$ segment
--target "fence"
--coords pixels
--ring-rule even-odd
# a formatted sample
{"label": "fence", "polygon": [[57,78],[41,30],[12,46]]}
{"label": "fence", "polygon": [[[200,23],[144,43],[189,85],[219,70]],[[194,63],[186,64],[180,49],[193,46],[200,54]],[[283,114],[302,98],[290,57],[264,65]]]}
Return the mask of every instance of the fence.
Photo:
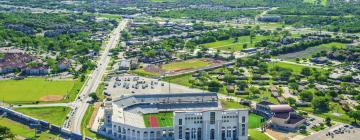
{"label": "fence", "polygon": [[[50,133],[58,135],[65,139],[76,140],[81,140],[83,139],[83,135],[75,132],[71,132],[70,130],[63,128],[60,127],[56,125],[51,124],[45,121],[36,119],[26,115],[7,108],[3,107],[0,106],[0,115],[2,114],[9,119],[23,124],[28,126],[33,129],[36,129],[41,131],[45,131],[49,130]],[[92,140],[93,139],[87,137],[84,139],[88,140]]]}

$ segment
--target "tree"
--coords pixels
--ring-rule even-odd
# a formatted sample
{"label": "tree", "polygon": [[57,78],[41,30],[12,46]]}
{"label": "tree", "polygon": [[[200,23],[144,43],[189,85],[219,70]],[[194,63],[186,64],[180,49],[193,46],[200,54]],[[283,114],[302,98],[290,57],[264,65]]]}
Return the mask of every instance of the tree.
{"label": "tree", "polygon": [[353,118],[355,121],[356,124],[358,119],[359,121],[360,119],[360,110],[355,110],[357,111],[352,111],[348,112],[349,117]]}
{"label": "tree", "polygon": [[297,90],[298,90],[299,86],[299,84],[295,82],[290,82],[288,85],[290,89]]}
{"label": "tree", "polygon": [[286,99],[288,100],[287,101],[290,106],[295,106],[296,102],[296,100],[294,98],[290,97]]}
{"label": "tree", "polygon": [[325,111],[329,109],[329,102],[330,102],[328,98],[324,97],[317,97],[312,100],[312,105],[314,109],[314,110],[319,111]]}
{"label": "tree", "polygon": [[308,90],[303,90],[305,91],[302,91],[299,95],[302,100],[310,102],[311,100],[312,102],[313,96],[314,96],[312,91]]}
{"label": "tree", "polygon": [[233,83],[235,81],[236,77],[229,73],[230,74],[225,74],[224,79],[225,82],[229,84],[229,83]]}
{"label": "tree", "polygon": [[301,74],[302,74],[306,76],[310,76],[311,74],[311,69],[307,67],[306,67],[302,69]]}
{"label": "tree", "polygon": [[244,91],[247,87],[248,89],[248,83],[245,81],[240,81],[236,83],[238,84],[237,85],[238,89]]}
{"label": "tree", "polygon": [[16,136],[10,131],[10,129],[6,127],[0,126],[0,140],[7,139],[12,139]]}
{"label": "tree", "polygon": [[90,96],[94,101],[98,101],[99,99],[99,97],[95,94],[97,93],[93,92],[89,94],[89,98]]}
{"label": "tree", "polygon": [[256,87],[252,86],[248,88],[249,95],[256,95],[260,94],[260,89]]}
{"label": "tree", "polygon": [[243,49],[244,49],[248,48],[248,44],[246,43],[243,44]]}
{"label": "tree", "polygon": [[331,118],[330,117],[326,117],[325,122],[327,126],[331,126]]}
{"label": "tree", "polygon": [[221,86],[220,82],[213,80],[211,81],[210,81],[208,85],[209,91],[215,92],[219,91],[219,89],[222,85]]}

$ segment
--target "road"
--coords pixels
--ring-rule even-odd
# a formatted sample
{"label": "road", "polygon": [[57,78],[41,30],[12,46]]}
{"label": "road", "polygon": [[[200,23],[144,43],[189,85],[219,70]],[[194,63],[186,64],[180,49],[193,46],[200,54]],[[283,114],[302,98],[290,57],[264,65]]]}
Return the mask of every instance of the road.
{"label": "road", "polygon": [[106,68],[110,61],[109,50],[115,47],[116,47],[120,37],[120,31],[122,31],[126,26],[129,20],[125,19],[121,21],[120,20],[118,27],[114,29],[110,35],[110,37],[109,41],[105,44],[104,49],[101,54],[97,62],[97,68],[89,75],[89,79],[86,81],[84,86],[81,92],[80,92],[76,101],[74,101],[74,109],[70,112],[69,117],[69,119],[65,121],[64,127],[69,129],[73,132],[81,133],[81,125],[82,119],[89,105],[87,102],[89,98],[88,95],[93,92],[95,92],[102,79],[102,78],[106,71]]}

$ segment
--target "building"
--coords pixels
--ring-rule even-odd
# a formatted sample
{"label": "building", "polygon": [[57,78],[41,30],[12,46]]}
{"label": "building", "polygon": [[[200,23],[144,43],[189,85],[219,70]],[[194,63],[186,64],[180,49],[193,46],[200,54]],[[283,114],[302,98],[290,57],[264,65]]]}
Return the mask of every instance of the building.
{"label": "building", "polygon": [[71,65],[71,64],[70,60],[66,59],[63,59],[59,61],[57,65],[57,68],[60,70],[58,71],[63,71],[69,69]]}
{"label": "building", "polygon": [[23,53],[0,53],[0,74],[3,74],[15,72],[17,70],[21,71],[27,68],[27,63],[38,59],[30,55]]}
{"label": "building", "polygon": [[313,58],[310,60],[314,63],[319,64],[324,64],[328,62],[328,59],[325,57],[315,57],[317,58]]}
{"label": "building", "polygon": [[273,114],[272,118],[271,119],[271,126],[274,128],[284,130],[296,131],[301,125],[303,125],[306,120],[306,119],[296,113],[294,109],[288,105],[282,104],[284,105],[271,105],[269,106],[271,111]]}
{"label": "building", "polygon": [[119,64],[119,70],[133,70],[137,68],[137,60],[135,59],[130,59],[126,60],[122,60]]}
{"label": "building", "polygon": [[[108,138],[124,140],[196,140],[209,139],[218,140],[223,138],[225,140],[248,140],[248,134],[247,130],[248,126],[248,110],[223,110],[219,101],[216,93],[178,93],[174,94],[135,94],[135,95],[119,97],[110,102],[105,102],[104,113],[104,123],[97,131]],[[167,113],[172,116],[164,119],[159,115],[161,113]],[[159,122],[168,122],[171,121],[170,125],[165,125]]]}
{"label": "building", "polygon": [[255,113],[259,114],[270,120],[270,125],[274,128],[284,130],[294,131],[298,129],[305,121],[306,119],[296,113],[296,111],[290,106],[286,104],[276,105],[266,101],[263,101],[256,104],[256,108]]}
{"label": "building", "polygon": [[244,110],[209,110],[205,111],[176,111],[173,123],[174,123],[174,127],[175,137],[176,140],[200,140],[204,139],[209,140],[247,140],[248,138],[247,136],[248,132],[247,128],[248,120],[248,111]]}
{"label": "building", "polygon": [[242,52],[248,53],[252,54],[250,53],[256,53],[257,52],[257,48],[245,48],[247,49],[243,49]]}

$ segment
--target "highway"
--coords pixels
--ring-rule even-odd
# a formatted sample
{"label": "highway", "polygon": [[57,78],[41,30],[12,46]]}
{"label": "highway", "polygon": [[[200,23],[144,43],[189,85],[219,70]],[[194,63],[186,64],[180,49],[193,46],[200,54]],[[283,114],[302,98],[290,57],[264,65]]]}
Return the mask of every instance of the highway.
{"label": "highway", "polygon": [[123,19],[123,20],[119,22],[118,26],[113,30],[109,36],[110,38],[106,44],[102,47],[105,47],[101,53],[99,58],[97,61],[97,68],[91,72],[88,79],[85,83],[83,88],[78,95],[78,98],[73,103],[73,110],[68,114],[69,118],[65,121],[64,126],[64,127],[69,129],[73,132],[81,133],[81,123],[85,113],[89,105],[87,102],[89,99],[88,95],[93,92],[95,92],[98,86],[101,82],[102,78],[106,71],[106,68],[110,61],[109,50],[115,47],[116,47],[119,41],[120,36],[120,32],[127,26],[128,21],[127,19]]}

